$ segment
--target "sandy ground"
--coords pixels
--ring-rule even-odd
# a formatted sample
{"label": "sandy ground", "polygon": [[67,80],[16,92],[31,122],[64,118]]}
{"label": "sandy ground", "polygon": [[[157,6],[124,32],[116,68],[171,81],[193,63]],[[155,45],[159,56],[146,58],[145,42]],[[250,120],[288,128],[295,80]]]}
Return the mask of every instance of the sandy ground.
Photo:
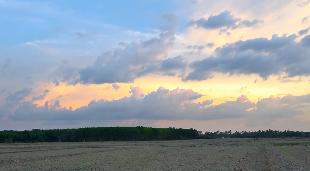
{"label": "sandy ground", "polygon": [[113,170],[199,170],[215,170],[213,171],[226,170],[264,171],[271,170],[280,171],[284,170],[293,171],[301,170],[310,171],[310,139],[266,139],[262,140],[244,139],[219,139],[215,140],[201,140],[136,142],[99,142],[67,143],[46,143],[24,144],[0,144],[0,171],[18,170],[22,171],[33,170]]}

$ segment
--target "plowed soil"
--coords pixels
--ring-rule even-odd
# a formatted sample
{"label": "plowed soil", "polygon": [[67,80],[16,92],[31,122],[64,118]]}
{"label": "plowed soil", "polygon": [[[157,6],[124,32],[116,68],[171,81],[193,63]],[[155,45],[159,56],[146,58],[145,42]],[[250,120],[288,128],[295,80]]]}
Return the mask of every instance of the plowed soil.
{"label": "plowed soil", "polygon": [[55,170],[140,170],[212,170],[217,171],[221,170],[268,171],[295,171],[310,171],[310,139],[265,139],[261,140],[245,139],[218,139],[216,140],[195,140],[173,141],[129,142],[93,142],[71,143],[49,143],[19,144],[0,144],[0,170],[7,171],[14,170],[21,171],[36,170],[40,171]]}

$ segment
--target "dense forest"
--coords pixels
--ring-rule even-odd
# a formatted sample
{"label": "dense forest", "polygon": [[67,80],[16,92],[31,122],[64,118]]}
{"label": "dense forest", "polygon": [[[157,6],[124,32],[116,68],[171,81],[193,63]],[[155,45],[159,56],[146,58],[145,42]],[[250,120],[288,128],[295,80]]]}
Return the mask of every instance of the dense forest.
{"label": "dense forest", "polygon": [[43,130],[37,129],[21,131],[0,131],[0,143],[23,142],[72,142],[95,141],[136,141],[159,140],[173,140],[194,139],[199,137],[197,130],[193,129],[159,128],[154,128],[138,126],[139,127],[103,127],[89,128],[69,129],[65,129]]}
{"label": "dense forest", "polygon": [[272,130],[262,130],[251,132],[244,131],[238,132],[226,131],[222,132],[218,131],[214,132],[207,132],[203,133],[194,129],[171,128],[156,128],[137,126],[139,127],[101,127],[89,128],[69,129],[65,129],[43,130],[37,129],[21,131],[5,130],[7,131],[0,131],[0,143],[32,142],[73,142],[106,141],[139,141],[162,140],[175,140],[198,139],[205,139],[228,138],[283,138],[294,137],[299,138],[306,137],[310,137],[310,132],[289,131],[289,130],[282,131]]}

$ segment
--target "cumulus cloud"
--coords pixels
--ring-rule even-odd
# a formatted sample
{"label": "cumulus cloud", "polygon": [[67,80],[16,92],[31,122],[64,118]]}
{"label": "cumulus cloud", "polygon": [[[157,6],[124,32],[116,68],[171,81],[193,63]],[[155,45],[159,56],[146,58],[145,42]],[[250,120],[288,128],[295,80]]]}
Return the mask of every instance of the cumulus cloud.
{"label": "cumulus cloud", "polygon": [[310,27],[303,30],[301,30],[297,33],[301,36],[307,34],[310,28]]}
{"label": "cumulus cloud", "polygon": [[77,84],[79,79],[78,70],[77,68],[70,66],[60,66],[60,67],[55,70],[55,71],[49,79],[52,79],[55,86],[59,86],[60,82],[65,82],[69,85],[75,85]]}
{"label": "cumulus cloud", "polygon": [[162,62],[160,66],[162,70],[167,70],[180,69],[185,67],[186,63],[183,61],[182,57],[178,56],[179,57],[169,58],[167,59]]}
{"label": "cumulus cloud", "polygon": [[196,103],[195,101],[204,96],[192,90],[178,89],[171,90],[160,87],[155,91],[145,95],[140,87],[130,87],[131,96],[116,100],[108,101],[103,99],[96,101],[91,101],[87,106],[83,106],[75,110],[71,108],[63,108],[58,99],[52,103],[47,101],[44,106],[39,106],[30,101],[22,102],[19,108],[14,111],[14,114],[7,116],[11,119],[16,121],[27,120],[35,121],[36,120],[44,121],[89,120],[119,120],[136,119],[159,120],[214,120],[238,118],[245,118],[248,124],[258,120],[260,124],[274,121],[279,118],[289,118],[298,115],[303,115],[305,106],[310,105],[310,94],[298,96],[287,95],[281,98],[272,96],[268,98],[261,99],[256,103],[250,101],[246,96],[242,95],[234,101],[228,101],[214,106],[212,99]]}
{"label": "cumulus cloud", "polygon": [[266,79],[271,75],[279,75],[285,73],[287,77],[304,76],[310,76],[310,67],[309,69],[310,61],[309,57],[310,51],[310,36],[304,37],[300,42],[296,42],[297,35],[293,34],[288,36],[286,35],[279,36],[274,34],[271,39],[263,38],[250,39],[245,41],[238,41],[234,43],[225,45],[216,49],[215,54],[205,59],[196,61],[191,63],[190,67],[193,71],[188,74],[182,81],[194,80],[198,81],[212,78],[214,72],[232,75],[246,74],[245,75],[257,74],[264,79]]}
{"label": "cumulus cloud", "polygon": [[203,28],[209,30],[215,30],[219,29],[220,30],[220,34],[223,33],[227,32],[230,29],[234,30],[234,29],[246,27],[253,27],[263,22],[262,20],[258,20],[256,19],[251,21],[249,20],[243,20],[240,18],[235,18],[235,16],[229,11],[225,11],[217,15],[212,15],[208,18],[201,18],[198,20],[189,22],[187,25],[190,26],[196,25],[198,28]]}
{"label": "cumulus cloud", "polygon": [[306,94],[308,95],[295,96],[291,95],[287,95],[280,99],[279,103],[282,105],[294,105],[309,104],[310,102],[310,94]]}
{"label": "cumulus cloud", "polygon": [[29,96],[32,91],[32,89],[24,89],[20,90],[14,93],[9,95],[6,99],[6,106],[10,106],[19,105],[25,98]]}
{"label": "cumulus cloud", "polygon": [[136,99],[142,99],[144,96],[143,90],[139,87],[135,87],[131,86],[130,89],[132,89],[128,92],[131,93],[132,93],[132,97]]}
{"label": "cumulus cloud", "polygon": [[33,103],[35,101],[43,100],[50,91],[46,89],[42,95],[35,97],[32,98]]}
{"label": "cumulus cloud", "polygon": [[[174,37],[178,27],[179,20],[176,15],[168,13],[161,14],[161,18],[167,22],[167,24],[159,26],[159,32],[158,36],[145,41],[141,41],[128,43],[121,43],[121,47],[105,52],[100,56],[97,59],[93,66],[79,69],[66,67],[62,67],[57,70],[54,75],[59,81],[67,82],[69,84],[78,84],[76,83],[89,84],[117,83],[124,83],[133,82],[137,78],[151,72],[153,70],[156,72],[161,72],[157,69],[168,69],[167,61],[166,60],[168,51],[171,49],[174,43]],[[172,72],[165,70],[164,72],[168,75],[172,75]],[[164,67],[156,67],[161,65]]]}
{"label": "cumulus cloud", "polygon": [[199,19],[200,20],[190,22],[189,25],[197,25],[198,27],[202,27],[206,29],[213,30],[213,29],[230,28],[236,26],[236,23],[242,20],[239,18],[235,18],[233,14],[232,15],[230,11],[225,11],[215,16],[211,15],[208,19],[203,18]]}
{"label": "cumulus cloud", "polygon": [[[250,102],[245,96],[242,96],[235,101],[229,101],[220,105],[212,106],[213,101],[209,100],[199,103],[192,102],[204,96],[191,90],[179,89],[169,90],[162,87],[155,91],[145,96],[143,92],[139,87],[131,87],[132,96],[123,98],[119,100],[107,101],[106,100],[92,101],[86,106],[81,107],[75,110],[64,108],[57,108],[49,106],[47,101],[45,106],[40,107],[35,104],[28,102],[23,103],[14,113],[14,115],[10,115],[9,117],[14,120],[120,120],[133,119],[174,120],[191,119],[198,120],[230,118],[236,118],[244,116],[248,108],[254,107],[254,103]],[[210,106],[206,108],[205,106]]]}
{"label": "cumulus cloud", "polygon": [[178,57],[168,58],[159,63],[154,63],[146,66],[142,66],[139,70],[138,76],[140,77],[152,73],[156,73],[169,76],[176,76],[179,72],[181,77],[182,76],[185,74],[185,67],[187,66],[187,62],[181,57],[183,56],[176,56]]}
{"label": "cumulus cloud", "polygon": [[310,102],[309,95],[299,96],[286,96],[282,98],[276,97],[272,97],[260,100],[256,104],[248,100],[246,96],[241,96],[235,101],[230,101],[217,105],[210,105],[214,102],[212,100],[208,100],[201,103],[193,103],[192,101],[201,97],[202,95],[189,90],[177,89],[170,91],[161,87],[156,91],[144,96],[142,90],[136,87],[131,87],[133,95],[131,97],[113,101],[108,101],[102,100],[90,102],[88,105],[73,111],[72,108],[60,108],[59,101],[53,105],[48,106],[48,103],[42,107],[26,102],[20,108],[15,111],[14,115],[10,115],[9,117],[14,120],[46,120],[50,121],[55,120],[115,120],[138,119],[165,120],[182,120],[186,119],[195,120],[211,120],[218,119],[241,118],[246,118],[248,123],[258,120],[261,125],[264,122],[271,122],[278,118],[286,118],[305,113],[296,105]]}
{"label": "cumulus cloud", "polygon": [[[16,109],[25,99],[27,97],[31,94],[32,90],[33,89],[24,89],[20,90],[15,92],[16,93],[10,94],[5,99],[6,104],[4,106],[0,106],[0,117],[2,117],[9,113],[13,113],[11,112]],[[7,90],[1,90],[4,92]]]}
{"label": "cumulus cloud", "polygon": [[308,47],[309,49],[310,45],[310,35],[306,36],[301,40],[301,42],[303,45]]}
{"label": "cumulus cloud", "polygon": [[306,113],[302,110],[302,108],[307,107],[310,102],[310,94],[306,95],[304,95],[298,96],[288,95],[281,98],[272,96],[271,97],[259,100],[256,105],[256,108],[250,111],[246,122],[248,127],[249,126],[264,126],[269,125],[277,119],[282,118],[291,118],[297,115],[302,115]]}

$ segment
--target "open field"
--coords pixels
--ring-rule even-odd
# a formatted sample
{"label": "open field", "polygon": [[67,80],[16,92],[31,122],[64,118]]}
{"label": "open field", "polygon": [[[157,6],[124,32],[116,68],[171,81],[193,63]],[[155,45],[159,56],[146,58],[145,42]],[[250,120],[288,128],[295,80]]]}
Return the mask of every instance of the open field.
{"label": "open field", "polygon": [[248,171],[253,170],[310,170],[310,139],[266,139],[262,140],[244,139],[219,139],[215,140],[200,140],[166,141],[134,142],[94,142],[72,143],[49,143],[19,144],[0,144],[0,170],[6,171],[11,170],[19,170],[23,171],[30,170],[127,170],[244,170]]}

